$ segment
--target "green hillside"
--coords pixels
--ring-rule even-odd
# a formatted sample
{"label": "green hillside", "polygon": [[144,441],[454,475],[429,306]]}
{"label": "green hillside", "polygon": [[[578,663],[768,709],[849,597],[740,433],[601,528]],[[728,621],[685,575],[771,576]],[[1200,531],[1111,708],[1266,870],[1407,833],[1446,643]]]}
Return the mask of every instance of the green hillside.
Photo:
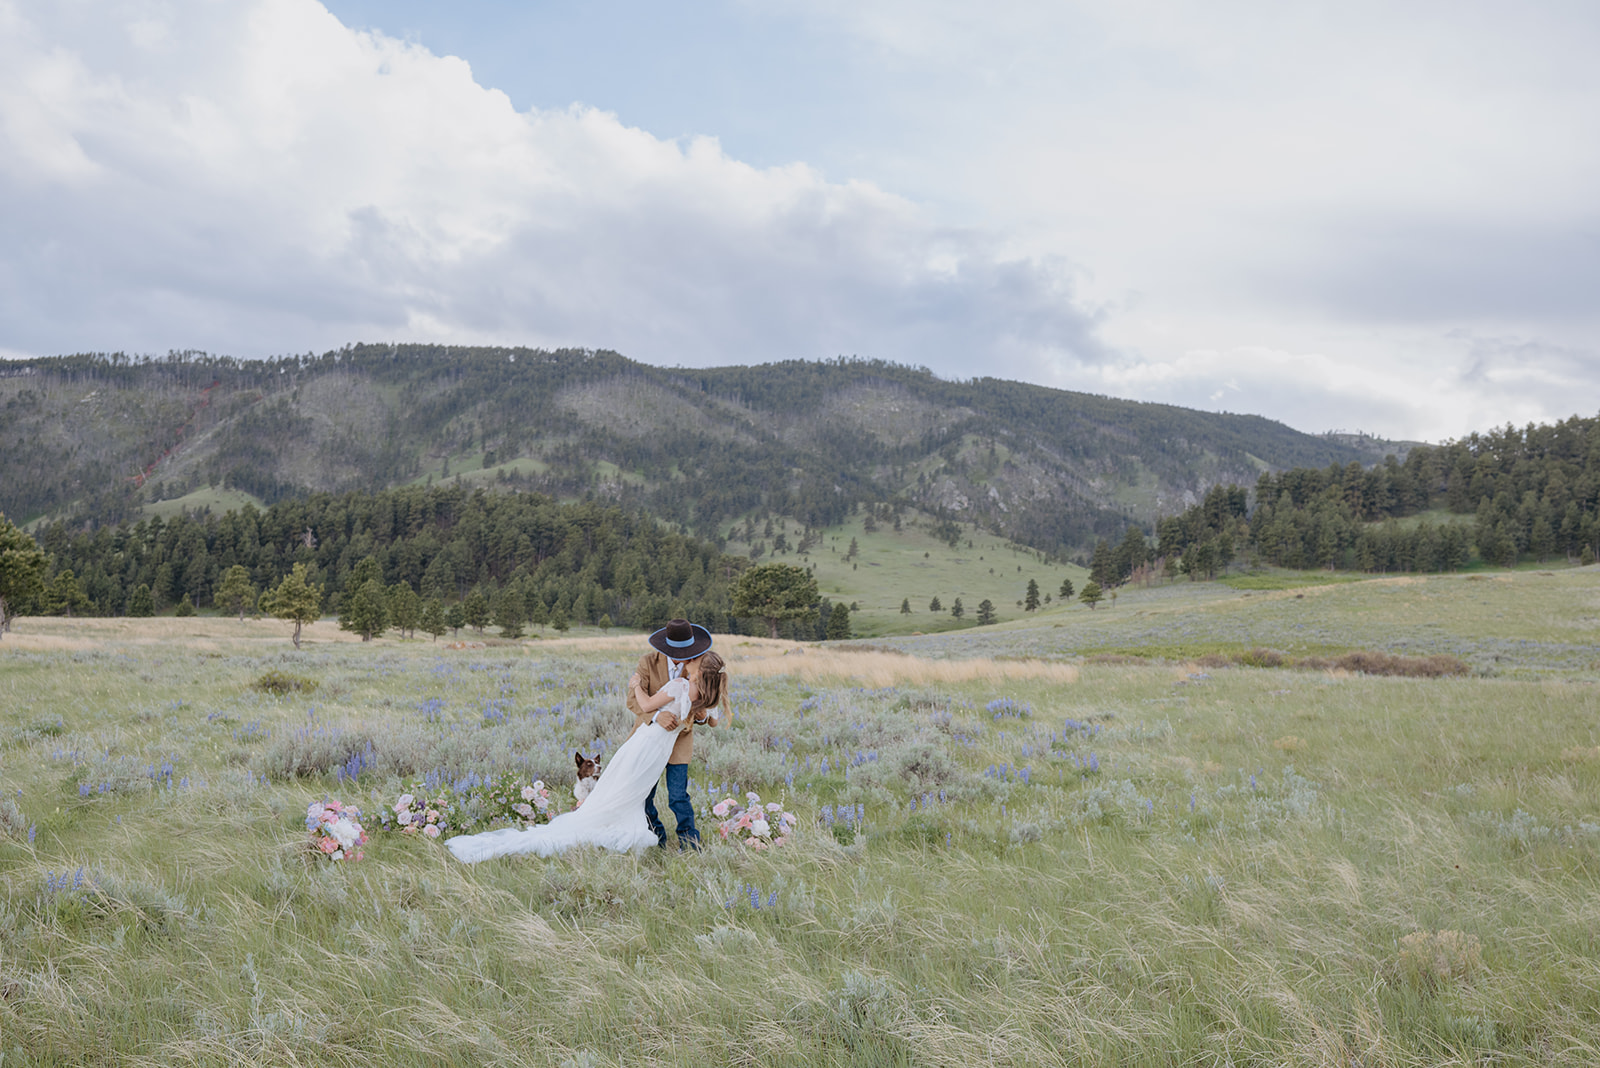
{"label": "green hillside", "polygon": [[252,362],[187,353],[156,360],[90,354],[13,362],[0,367],[0,445],[8,459],[0,478],[0,509],[20,522],[61,517],[92,524],[137,517],[161,502],[251,498],[263,504],[307,494],[456,480],[546,492],[563,500],[593,496],[637,507],[710,538],[746,516],[784,515],[816,528],[844,523],[856,504],[889,501],[983,528],[1058,556],[1189,506],[1215,483],[1252,482],[1262,470],[1351,462],[1362,455],[1348,444],[1306,435],[1262,417],[1198,412],[990,379],[948,382],[920,369],[858,359],[693,370],[656,368],[604,351],[361,345],[321,355]]}

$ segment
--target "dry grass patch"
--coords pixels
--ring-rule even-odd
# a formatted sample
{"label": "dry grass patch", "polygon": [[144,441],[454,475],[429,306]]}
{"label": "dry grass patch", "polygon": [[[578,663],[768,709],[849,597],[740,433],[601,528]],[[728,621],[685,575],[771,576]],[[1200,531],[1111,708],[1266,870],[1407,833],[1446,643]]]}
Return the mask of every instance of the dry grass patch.
{"label": "dry grass patch", "polygon": [[893,652],[823,647],[807,647],[794,643],[767,642],[765,646],[789,645],[785,650],[755,647],[730,659],[735,672],[757,676],[792,676],[808,681],[824,679],[845,679],[880,688],[906,683],[931,685],[977,682],[1003,683],[1030,680],[1068,685],[1079,680],[1079,669],[1073,665],[1036,660],[950,659],[927,659]]}
{"label": "dry grass patch", "polygon": [[1480,943],[1476,936],[1452,930],[1418,931],[1400,938],[1396,967],[1400,980],[1421,990],[1432,991],[1456,981],[1468,979],[1480,969],[1482,963]]}
{"label": "dry grass patch", "polygon": [[[115,617],[74,618],[56,617],[27,617],[17,620],[13,629],[0,642],[0,653],[10,650],[30,652],[76,652],[122,646],[179,646],[186,652],[215,652],[247,646],[257,649],[276,647],[292,650],[292,624],[276,619],[247,620],[240,624],[236,617],[195,616],[182,618],[168,616],[143,618]],[[304,627],[301,644],[360,643],[360,635],[339,630],[335,620],[321,620]]]}

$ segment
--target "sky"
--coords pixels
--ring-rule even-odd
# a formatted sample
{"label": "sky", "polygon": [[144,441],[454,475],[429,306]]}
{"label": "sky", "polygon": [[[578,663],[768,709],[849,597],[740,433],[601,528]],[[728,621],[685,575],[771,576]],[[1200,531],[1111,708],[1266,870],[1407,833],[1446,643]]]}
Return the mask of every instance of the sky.
{"label": "sky", "polygon": [[1600,7],[1590,0],[1393,2],[807,0],[0,0],[0,356],[191,350],[253,358],[389,341],[610,348],[648,364],[694,366],[854,356],[925,366],[947,379],[991,376],[1107,395],[1269,416],[1311,433],[1334,429],[1428,441],[1600,411],[1600,37]]}

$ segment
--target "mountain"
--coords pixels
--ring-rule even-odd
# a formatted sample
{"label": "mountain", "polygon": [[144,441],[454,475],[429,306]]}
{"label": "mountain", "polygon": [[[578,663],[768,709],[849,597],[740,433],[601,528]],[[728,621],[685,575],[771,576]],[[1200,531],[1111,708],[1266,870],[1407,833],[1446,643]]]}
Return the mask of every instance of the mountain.
{"label": "mountain", "polygon": [[20,522],[60,516],[88,526],[131,517],[162,502],[275,501],[308,493],[462,479],[640,506],[707,537],[738,518],[771,511],[817,526],[835,523],[861,502],[898,500],[945,518],[975,523],[1048,552],[1066,552],[1193,505],[1213,484],[1252,483],[1265,470],[1371,461],[1371,452],[1342,440],[1308,435],[1263,417],[1203,412],[986,378],[947,382],[922,369],[869,360],[797,361],[696,370],[656,368],[607,351],[362,344],[323,354],[250,361],[185,352],[158,359],[95,354],[0,363],[0,510]]}

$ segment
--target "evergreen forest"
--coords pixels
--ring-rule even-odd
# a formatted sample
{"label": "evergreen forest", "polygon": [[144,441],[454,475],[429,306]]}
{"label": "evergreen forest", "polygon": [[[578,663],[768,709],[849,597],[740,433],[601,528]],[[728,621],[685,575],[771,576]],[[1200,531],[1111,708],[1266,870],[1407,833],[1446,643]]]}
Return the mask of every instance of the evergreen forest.
{"label": "evergreen forest", "polygon": [[1440,446],[1414,446],[1402,461],[1392,455],[1370,468],[1357,463],[1262,473],[1250,491],[1239,485],[1214,486],[1199,504],[1158,522],[1154,547],[1134,528],[1116,545],[1103,538],[1096,547],[1090,571],[1097,582],[1116,584],[1156,568],[1197,579],[1211,577],[1239,558],[1294,569],[1326,568],[1378,573],[1458,571],[1473,559],[1499,566],[1558,558],[1588,564],[1600,553],[1600,417],[1575,417],[1557,423],[1476,433]]}

